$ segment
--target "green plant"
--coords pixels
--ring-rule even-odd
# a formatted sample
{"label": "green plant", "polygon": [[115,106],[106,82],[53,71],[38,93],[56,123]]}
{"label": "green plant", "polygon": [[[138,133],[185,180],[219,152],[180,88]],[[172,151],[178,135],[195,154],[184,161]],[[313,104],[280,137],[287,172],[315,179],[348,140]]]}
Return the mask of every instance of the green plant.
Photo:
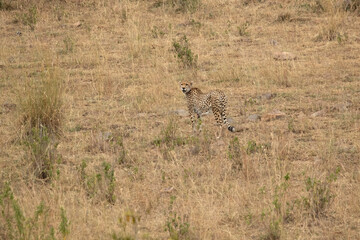
{"label": "green plant", "polygon": [[115,144],[117,148],[118,154],[119,154],[117,160],[119,164],[125,164],[127,160],[126,152],[123,141],[123,138],[120,136],[115,139]]}
{"label": "green plant", "polygon": [[158,26],[154,26],[151,30],[152,36],[154,38],[162,38],[165,34],[165,32],[157,27]]}
{"label": "green plant", "polygon": [[335,171],[335,172],[330,174],[325,180],[320,180],[316,178],[307,177],[305,181],[306,190],[308,194],[307,196],[302,198],[305,207],[310,211],[309,213],[315,218],[319,217],[325,214],[327,208],[332,202],[335,197],[331,190],[331,184],[337,180],[337,177],[340,171],[339,166]]}
{"label": "green plant", "polygon": [[74,40],[71,37],[67,36],[66,36],[63,41],[64,43],[64,49],[63,53],[70,53],[74,52],[75,44]]}
{"label": "green plant", "polygon": [[179,216],[176,212],[171,212],[166,222],[165,231],[167,231],[171,240],[183,240],[190,239],[189,233],[189,229],[190,225],[188,221],[187,217],[185,214],[183,217]]}
{"label": "green plant", "polygon": [[228,149],[228,157],[231,162],[232,160],[232,168],[236,170],[241,170],[243,165],[241,154],[241,149],[239,141],[237,137],[235,137],[231,140],[230,141]]}
{"label": "green plant", "polygon": [[270,148],[270,144],[269,143],[259,144],[257,143],[253,140],[249,140],[246,147],[246,152],[247,154],[251,154],[257,152],[263,152],[268,149]]}
{"label": "green plant", "polygon": [[68,236],[70,232],[69,227],[70,223],[67,218],[66,215],[66,211],[61,206],[61,221],[59,225],[59,231],[62,235],[63,239],[65,240],[67,236]]}
{"label": "green plant", "polygon": [[189,46],[189,42],[185,34],[180,40],[179,42],[174,40],[172,46],[173,44],[173,49],[175,53],[175,57],[177,57],[179,61],[184,65],[182,66],[189,68],[193,68],[197,66],[197,63],[198,55],[194,55],[194,54],[190,48]]}
{"label": "green plant", "polygon": [[241,25],[236,28],[238,28],[238,32],[240,36],[248,36],[251,34],[248,31],[248,29],[250,25],[250,23],[246,21],[246,22]]}
{"label": "green plant", "polygon": [[36,6],[34,5],[28,9],[28,12],[18,16],[23,24],[29,26],[32,31],[34,31],[38,20],[38,11]]}
{"label": "green plant", "polygon": [[9,183],[5,183],[4,187],[0,191],[0,236],[6,239],[12,240],[15,239],[23,240],[32,239],[56,239],[54,229],[51,227],[49,228],[48,216],[49,212],[49,208],[45,206],[43,202],[38,205],[34,213],[33,217],[27,217],[24,213],[19,203],[15,198]]}
{"label": "green plant", "polygon": [[28,137],[24,142],[25,146],[27,147],[30,152],[32,164],[34,168],[34,172],[36,177],[47,180],[51,179],[54,175],[55,164],[62,159],[56,150],[58,143],[53,139],[51,137],[46,127],[41,127],[39,128],[33,128],[31,133]]}
{"label": "green plant", "polygon": [[186,142],[184,138],[178,136],[178,124],[176,119],[174,118],[170,118],[167,125],[164,129],[161,130],[160,136],[155,139],[152,143],[153,144],[159,147],[164,146],[167,148],[171,150],[176,146],[180,146],[185,144]]}
{"label": "green plant", "polygon": [[114,170],[109,163],[104,162],[103,165],[104,171],[105,181],[107,181],[106,186],[107,184],[107,188],[106,199],[107,199],[109,203],[114,204],[116,200],[115,193],[115,181]]}
{"label": "green plant", "polygon": [[103,171],[99,173],[100,172],[95,172],[91,174],[86,173],[87,164],[85,160],[83,160],[79,168],[80,176],[82,184],[84,187],[86,192],[89,197],[93,198],[97,196],[101,198],[105,198],[110,204],[115,204],[116,200],[115,192],[116,180],[113,167],[107,162],[103,162],[102,167]]}

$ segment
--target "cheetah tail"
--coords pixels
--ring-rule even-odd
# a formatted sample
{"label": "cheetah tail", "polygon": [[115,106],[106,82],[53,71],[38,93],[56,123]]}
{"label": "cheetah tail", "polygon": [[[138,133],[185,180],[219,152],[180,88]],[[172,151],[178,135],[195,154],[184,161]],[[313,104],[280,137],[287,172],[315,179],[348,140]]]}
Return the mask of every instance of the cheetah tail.
{"label": "cheetah tail", "polygon": [[228,129],[229,131],[234,132],[235,132],[235,127],[234,127],[230,125],[229,124]]}

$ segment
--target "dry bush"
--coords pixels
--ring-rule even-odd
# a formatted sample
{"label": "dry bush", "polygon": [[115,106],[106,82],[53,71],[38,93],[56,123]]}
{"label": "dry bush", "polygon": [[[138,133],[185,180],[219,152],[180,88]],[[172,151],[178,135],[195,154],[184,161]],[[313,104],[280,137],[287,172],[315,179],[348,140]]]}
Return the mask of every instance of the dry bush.
{"label": "dry bush", "polygon": [[61,156],[57,153],[58,137],[62,134],[63,112],[62,106],[63,102],[62,95],[63,94],[62,81],[59,74],[56,69],[49,69],[39,73],[21,88],[18,94],[20,109],[19,116],[21,128],[20,136],[28,151],[34,170],[35,176],[41,179],[50,179],[54,177],[55,169],[55,164],[61,160]]}

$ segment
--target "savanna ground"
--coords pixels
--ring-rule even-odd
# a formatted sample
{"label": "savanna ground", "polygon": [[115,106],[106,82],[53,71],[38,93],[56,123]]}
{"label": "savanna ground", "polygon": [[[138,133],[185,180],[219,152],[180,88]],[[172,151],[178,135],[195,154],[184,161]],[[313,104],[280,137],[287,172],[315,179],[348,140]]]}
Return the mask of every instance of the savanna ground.
{"label": "savanna ground", "polygon": [[[0,209],[0,239],[331,239],[360,239],[360,31],[359,2],[330,0],[264,1],[201,0],[104,1],[48,0],[0,0]],[[228,96],[228,114],[236,128],[243,130],[235,133],[225,132],[220,140],[215,139],[216,126],[213,115],[203,117],[203,131],[198,135],[192,133],[189,117],[185,116],[186,102],[177,82],[182,80],[189,80],[204,91],[221,88]],[[275,60],[274,53],[285,51],[295,55],[297,59]]]}

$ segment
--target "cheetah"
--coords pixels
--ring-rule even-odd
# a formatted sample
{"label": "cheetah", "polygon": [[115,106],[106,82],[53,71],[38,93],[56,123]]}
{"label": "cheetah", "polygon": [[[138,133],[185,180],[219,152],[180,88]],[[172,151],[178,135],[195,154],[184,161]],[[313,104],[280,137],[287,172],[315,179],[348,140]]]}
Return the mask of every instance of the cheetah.
{"label": "cheetah", "polygon": [[[227,99],[224,93],[219,90],[215,90],[208,93],[203,93],[199,88],[192,87],[192,83],[184,81],[180,82],[181,90],[185,94],[187,101],[188,108],[192,124],[193,130],[195,133],[196,129],[195,114],[200,121],[201,119],[201,115],[207,112],[211,109],[215,117],[216,121],[220,128],[219,133],[215,136],[220,139],[222,132],[222,124],[226,124],[229,131],[235,132],[235,128],[228,123],[226,115],[226,109]],[[199,121],[199,125],[202,123]]]}

